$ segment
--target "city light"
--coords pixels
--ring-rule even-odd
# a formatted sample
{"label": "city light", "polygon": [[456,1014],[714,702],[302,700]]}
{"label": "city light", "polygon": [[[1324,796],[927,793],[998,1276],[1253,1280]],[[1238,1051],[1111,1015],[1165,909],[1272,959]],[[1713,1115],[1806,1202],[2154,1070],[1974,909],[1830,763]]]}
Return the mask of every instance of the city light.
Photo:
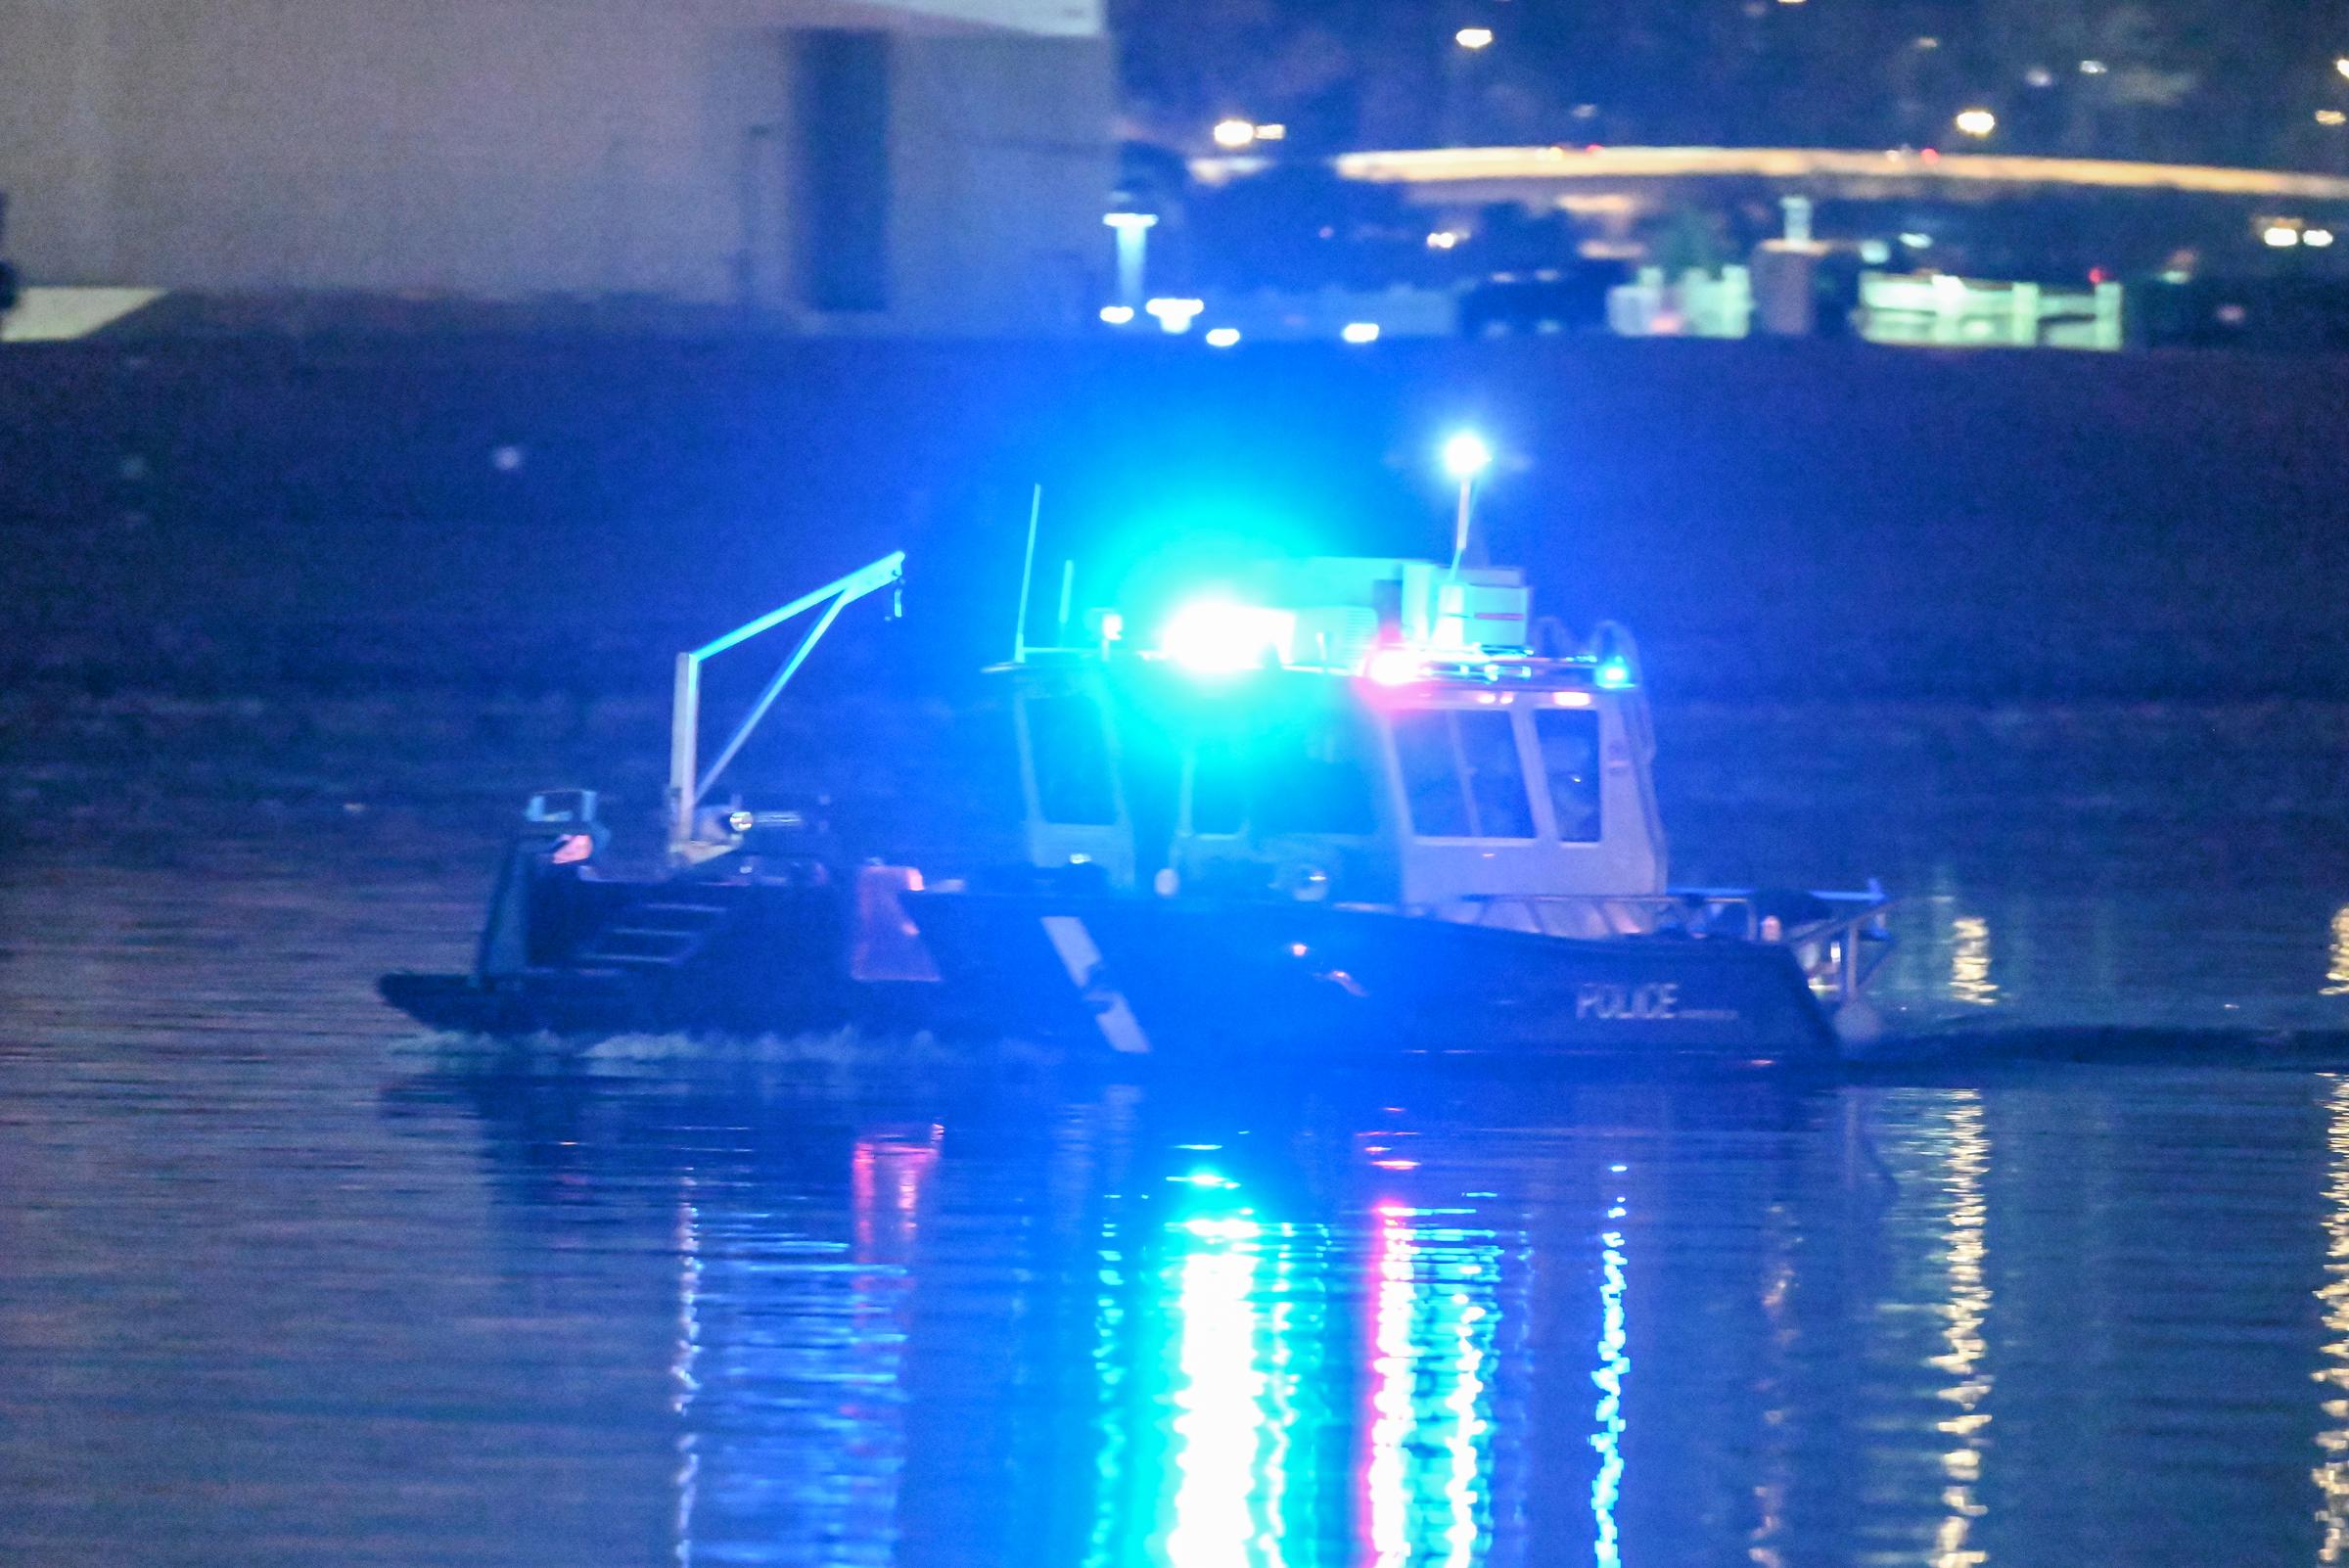
{"label": "city light", "polygon": [[1488,443],[1479,436],[1471,432],[1463,432],[1451,437],[1445,443],[1442,455],[1445,471],[1455,481],[1467,482],[1476,478],[1489,468],[1493,460],[1493,453]]}
{"label": "city light", "polygon": [[2099,75],[2107,73],[2109,68],[2104,62],[2093,59],[2080,61],[2079,69],[2081,73],[2089,75]]}
{"label": "city light", "polygon": [[1963,134],[1978,138],[1988,137],[1996,130],[1998,122],[1996,115],[1990,110],[1979,108],[1969,108],[1957,115],[1953,122],[1956,128]]}
{"label": "city light", "polygon": [[1254,122],[1232,116],[1220,121],[1213,127],[1212,136],[1217,145],[1228,151],[1240,151],[1258,141],[1259,129]]}
{"label": "city light", "polygon": [[1103,323],[1113,326],[1123,326],[1130,324],[1134,319],[1136,313],[1132,307],[1128,305],[1114,304],[1102,307],[1099,312],[1099,318]]}
{"label": "city light", "polygon": [[2349,77],[2349,57],[2338,57],[2335,62],[2336,70],[2345,77]]}
{"label": "city light", "polygon": [[2298,229],[2284,224],[2273,224],[2264,229],[2262,239],[2267,246],[2279,249],[2295,247],[2300,244],[2301,236]]}
{"label": "city light", "polygon": [[1204,340],[1209,346],[1219,348],[1226,348],[1237,345],[1241,340],[1241,334],[1238,329],[1226,326],[1215,328],[1206,333]]}
{"label": "city light", "polygon": [[1149,300],[1144,307],[1145,311],[1158,321],[1163,330],[1170,334],[1180,334],[1188,331],[1197,315],[1205,310],[1205,301],[1194,299],[1162,298]]}
{"label": "city light", "polygon": [[1455,34],[1455,42],[1460,48],[1468,50],[1481,50],[1491,46],[1496,39],[1492,29],[1480,25],[1460,28]]}
{"label": "city light", "polygon": [[2321,228],[2310,228],[2303,231],[2300,242],[2305,246],[2313,248],[2326,248],[2333,244],[2334,238],[2332,231]]}
{"label": "city light", "polygon": [[2338,126],[2349,122],[2349,114],[2333,109],[2322,109],[2315,112],[2315,119],[2320,124],[2329,126]]}
{"label": "city light", "polygon": [[1102,221],[1105,225],[1118,230],[1145,230],[1156,225],[1159,220],[1155,214],[1129,211],[1114,211],[1105,214]]}
{"label": "city light", "polygon": [[1270,122],[1258,124],[1255,128],[1257,142],[1285,141],[1288,129],[1284,123]]}
{"label": "city light", "polygon": [[1381,329],[1377,323],[1358,322],[1345,325],[1340,334],[1342,341],[1350,345],[1365,345],[1377,342]]}
{"label": "city light", "polygon": [[1449,230],[1439,230],[1429,233],[1426,239],[1426,245],[1433,250],[1448,251],[1456,247],[1462,238],[1457,232]]}

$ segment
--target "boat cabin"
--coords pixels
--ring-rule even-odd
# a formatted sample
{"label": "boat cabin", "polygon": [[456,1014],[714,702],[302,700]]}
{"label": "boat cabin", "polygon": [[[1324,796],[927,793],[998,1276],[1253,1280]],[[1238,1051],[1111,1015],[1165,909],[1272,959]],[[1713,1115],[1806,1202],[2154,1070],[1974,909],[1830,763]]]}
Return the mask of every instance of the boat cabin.
{"label": "boat cabin", "polygon": [[1630,637],[1611,627],[1583,647],[1530,622],[1530,592],[1513,570],[1451,570],[1426,562],[1345,560],[1301,563],[1244,599],[1221,595],[1178,609],[1152,647],[1128,645],[1113,615],[1096,618],[1107,633],[1087,649],[1038,651],[1000,671],[1013,681],[1027,857],[1036,872],[1080,867],[1112,890],[1321,899],[1575,934],[1642,929],[1665,891],[1666,852],[1651,786],[1652,736]]}

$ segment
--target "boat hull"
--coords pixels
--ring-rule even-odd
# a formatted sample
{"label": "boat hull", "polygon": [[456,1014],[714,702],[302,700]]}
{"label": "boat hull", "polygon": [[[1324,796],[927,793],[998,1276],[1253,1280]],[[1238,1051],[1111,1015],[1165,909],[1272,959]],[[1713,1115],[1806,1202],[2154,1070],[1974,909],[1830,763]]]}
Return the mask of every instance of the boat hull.
{"label": "boat hull", "polygon": [[905,902],[952,995],[997,1031],[1096,1042],[1132,1055],[1176,1051],[1385,1054],[1696,1055],[1740,1060],[1821,1061],[1837,1055],[1836,1032],[1790,951],[1779,945],[1721,938],[1646,937],[1577,940],[1327,904],[944,893],[911,895]]}
{"label": "boat hull", "polygon": [[[1835,1029],[1786,947],[1722,937],[1562,938],[1326,903],[1159,898],[1093,892],[908,892],[872,906],[838,889],[551,879],[530,892],[518,968],[487,976],[391,974],[380,983],[385,999],[431,1028],[498,1036],[657,1033],[755,1036],[845,1027],[1012,1037],[1139,1057],[1196,1055],[1364,1057],[1399,1054],[1694,1056],[1732,1061],[1820,1061],[1836,1056]],[[622,962],[597,933],[639,929],[655,909],[710,910],[689,951],[671,961]],[[874,974],[875,925],[919,945],[914,963]]]}

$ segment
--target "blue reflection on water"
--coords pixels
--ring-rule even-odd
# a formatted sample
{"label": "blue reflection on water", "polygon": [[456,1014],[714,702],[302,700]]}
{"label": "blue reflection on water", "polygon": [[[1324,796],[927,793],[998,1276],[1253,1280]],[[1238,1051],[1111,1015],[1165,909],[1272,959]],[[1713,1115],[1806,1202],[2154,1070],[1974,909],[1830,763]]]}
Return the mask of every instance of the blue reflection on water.
{"label": "blue reflection on water", "polygon": [[[1148,1226],[1152,1258],[1128,1264],[1104,1245],[1094,1301],[1098,1425],[1087,1568],[1161,1562],[1180,1568],[1283,1568],[1325,1561],[1467,1567],[1483,1559],[1492,1530],[1491,1450],[1499,1250],[1490,1230],[1461,1222],[1462,1211],[1375,1204],[1366,1231],[1282,1222],[1240,1201],[1250,1195],[1238,1182],[1193,1189],[1192,1212]],[[1353,1493],[1353,1518],[1331,1514],[1345,1482]],[[1333,1301],[1360,1301],[1362,1317],[1330,1312]]]}
{"label": "blue reflection on water", "polygon": [[1174,1392],[1174,1453],[1177,1482],[1165,1550],[1168,1561],[1182,1568],[1233,1563],[1282,1564],[1276,1455],[1267,1453],[1269,1377],[1261,1362],[1264,1323],[1257,1283],[1262,1227],[1250,1218],[1191,1219],[1178,1227],[1195,1246],[1181,1259],[1174,1316],[1180,1382]]}
{"label": "blue reflection on water", "polygon": [[[682,1176],[676,1224],[679,1275],[673,1410],[680,1417],[674,1557],[685,1568],[698,1561],[887,1561],[898,1543],[898,1490],[905,1450],[902,1369],[910,1323],[911,1268],[926,1185],[940,1159],[944,1130],[934,1126],[923,1136],[869,1135],[856,1138],[849,1159],[851,1238],[846,1242],[781,1231],[768,1214],[707,1217],[692,1173]],[[820,1406],[804,1399],[810,1380],[830,1388],[834,1399]]]}
{"label": "blue reflection on water", "polygon": [[1382,1566],[1433,1561],[1461,1565],[1474,1561],[1490,1522],[1490,1377],[1497,1311],[1497,1249],[1490,1231],[1444,1222],[1442,1213],[1387,1203],[1375,1210],[1368,1450],[1362,1473],[1363,1519],[1374,1561]]}

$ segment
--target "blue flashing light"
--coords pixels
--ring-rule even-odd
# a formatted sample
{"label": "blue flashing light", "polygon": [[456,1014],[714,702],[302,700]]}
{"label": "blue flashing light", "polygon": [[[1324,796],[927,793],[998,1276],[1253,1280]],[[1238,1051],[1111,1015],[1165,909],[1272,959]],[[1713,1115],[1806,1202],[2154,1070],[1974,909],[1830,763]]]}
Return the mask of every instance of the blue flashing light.
{"label": "blue flashing light", "polygon": [[1595,684],[1605,690],[1621,690],[1629,688],[1634,682],[1633,672],[1627,660],[1620,656],[1610,656],[1599,663],[1594,673]]}
{"label": "blue flashing light", "polygon": [[1179,607],[1166,623],[1159,640],[1159,652],[1185,669],[1197,674],[1234,674],[1281,663],[1295,618],[1283,612],[1242,604],[1226,597],[1215,596],[1193,600]]}
{"label": "blue flashing light", "polygon": [[1483,438],[1472,432],[1461,432],[1451,437],[1444,445],[1442,456],[1446,471],[1453,480],[1464,482],[1477,478],[1491,466],[1494,455],[1490,446]]}

